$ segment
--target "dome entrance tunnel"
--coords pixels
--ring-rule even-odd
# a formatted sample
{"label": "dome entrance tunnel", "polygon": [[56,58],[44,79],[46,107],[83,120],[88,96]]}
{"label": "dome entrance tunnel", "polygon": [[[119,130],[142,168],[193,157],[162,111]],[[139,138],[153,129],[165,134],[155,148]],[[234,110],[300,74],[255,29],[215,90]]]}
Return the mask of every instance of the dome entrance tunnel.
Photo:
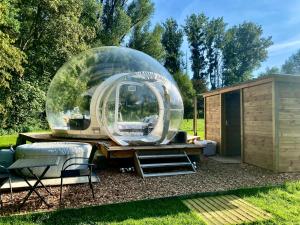
{"label": "dome entrance tunnel", "polygon": [[52,130],[52,135],[64,137],[83,138],[109,138],[121,145],[141,145],[166,144],[174,137],[178,130],[183,117],[183,102],[177,86],[173,78],[161,64],[146,54],[132,49],[121,47],[101,47],[84,52],[74,57],[60,68],[51,83],[48,91],[46,105],[47,120]]}

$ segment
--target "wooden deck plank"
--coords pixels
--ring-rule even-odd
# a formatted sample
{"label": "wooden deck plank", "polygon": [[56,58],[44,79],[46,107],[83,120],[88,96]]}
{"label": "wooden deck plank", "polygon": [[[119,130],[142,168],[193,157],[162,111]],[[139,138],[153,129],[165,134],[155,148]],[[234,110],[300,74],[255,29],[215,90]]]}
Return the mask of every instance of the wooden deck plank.
{"label": "wooden deck plank", "polygon": [[206,199],[204,200],[212,206],[216,208],[222,215],[222,217],[226,218],[224,219],[230,223],[228,224],[237,224],[244,221],[239,218],[234,216],[228,212],[225,208],[220,205],[215,203],[215,202],[208,198],[204,198]]}
{"label": "wooden deck plank", "polygon": [[253,211],[258,213],[262,215],[267,218],[270,218],[271,216],[272,215],[259,208],[240,198],[236,197],[238,196],[230,195],[229,197],[236,200],[236,201],[240,202],[246,206],[248,207],[246,208],[253,210]]}
{"label": "wooden deck plank", "polygon": [[[261,209],[260,209],[238,197],[233,195],[226,195],[227,198],[231,200],[231,202],[239,205],[246,210],[247,210],[257,216],[257,218],[268,219],[272,218],[271,217],[271,215],[267,213]],[[225,197],[224,195],[223,197]]]}
{"label": "wooden deck plank", "polygon": [[192,210],[193,210],[198,213],[199,213],[200,216],[206,223],[214,225],[221,225],[223,224],[214,219],[214,216],[207,212],[203,209],[200,207],[195,203],[189,199],[188,200],[184,200],[184,204]]}
{"label": "wooden deck plank", "polygon": [[191,200],[190,199],[190,203],[194,205],[193,206],[199,210],[198,212],[201,212],[201,215],[204,215],[205,214],[208,219],[209,217],[209,219],[211,223],[220,225],[224,224],[224,221],[216,216],[216,214],[212,212],[211,211],[206,209],[202,206],[196,203],[195,201]]}
{"label": "wooden deck plank", "polygon": [[224,195],[222,196],[218,196],[198,198],[188,199],[183,201],[186,206],[193,211],[194,211],[208,224],[220,224],[224,225],[233,224],[240,224],[265,220],[269,220],[272,216],[268,213],[263,210],[240,198],[234,195]]}
{"label": "wooden deck plank", "polygon": [[215,218],[219,220],[222,224],[235,224],[238,222],[234,220],[233,220],[225,215],[219,210],[215,207],[206,201],[206,199],[203,199],[199,198],[192,201],[196,202],[199,206],[200,205],[208,211],[214,214]]}
{"label": "wooden deck plank", "polygon": [[248,221],[256,221],[257,217],[255,216],[254,216],[246,210],[246,211],[242,208],[238,207],[240,206],[235,205],[219,196],[216,196],[216,199],[220,202],[221,202],[225,205],[226,205],[232,209],[231,212],[242,219],[243,218]]}
{"label": "wooden deck plank", "polygon": [[245,222],[249,222],[253,221],[253,218],[251,218],[251,219],[244,214],[239,208],[227,202],[223,202],[222,199],[215,197],[211,197],[213,198],[209,199],[212,203],[213,204],[214,204],[222,209],[227,213],[229,217],[232,217],[238,220],[238,221]]}

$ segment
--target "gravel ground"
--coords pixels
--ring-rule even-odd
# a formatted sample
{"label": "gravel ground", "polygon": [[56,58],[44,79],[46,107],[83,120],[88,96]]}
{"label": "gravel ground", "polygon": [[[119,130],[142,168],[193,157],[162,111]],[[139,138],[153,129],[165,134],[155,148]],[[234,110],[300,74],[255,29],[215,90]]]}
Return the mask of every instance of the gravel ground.
{"label": "gravel ground", "polygon": [[[206,164],[198,167],[196,174],[167,177],[159,177],[142,179],[134,173],[120,173],[118,169],[111,168],[98,172],[101,182],[94,185],[96,197],[94,200],[87,184],[64,186],[64,203],[62,207],[67,208],[76,208],[93,205],[97,205],[130,201],[135,200],[147,199],[196,193],[220,191],[246,187],[252,187],[281,184],[286,181],[295,180],[300,180],[300,173],[284,173],[278,174],[246,164],[223,164],[209,159]],[[43,204],[35,194],[32,195],[27,203],[20,212],[53,210],[59,208],[59,187],[49,187],[54,196],[48,196],[46,200],[54,206],[49,209]],[[3,194],[4,208],[0,212],[1,215],[16,213],[15,206],[23,199],[27,192],[22,191],[13,193],[13,202],[9,204],[9,193]],[[44,197],[48,194],[42,188],[40,191]]]}

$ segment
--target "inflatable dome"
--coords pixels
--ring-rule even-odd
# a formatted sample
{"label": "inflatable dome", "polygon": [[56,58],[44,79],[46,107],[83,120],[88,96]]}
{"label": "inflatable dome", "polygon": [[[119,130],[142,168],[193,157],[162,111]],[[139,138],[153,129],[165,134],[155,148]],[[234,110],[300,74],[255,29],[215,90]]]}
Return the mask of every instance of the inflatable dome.
{"label": "inflatable dome", "polygon": [[139,51],[123,47],[101,47],[86,51],[74,57],[60,68],[51,83],[47,95],[46,107],[47,119],[52,131],[52,135],[79,138],[109,138],[121,145],[140,145],[167,144],[174,136],[178,130],[183,117],[183,102],[177,86],[173,78],[161,64],[151,57]]}

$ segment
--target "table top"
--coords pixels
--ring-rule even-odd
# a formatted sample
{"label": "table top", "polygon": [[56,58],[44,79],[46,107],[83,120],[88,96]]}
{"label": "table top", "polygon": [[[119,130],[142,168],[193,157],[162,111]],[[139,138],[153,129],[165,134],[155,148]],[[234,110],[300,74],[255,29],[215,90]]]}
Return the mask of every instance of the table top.
{"label": "table top", "polygon": [[59,162],[59,158],[58,157],[56,158],[48,158],[42,159],[38,158],[34,159],[19,159],[12,164],[12,165],[7,168],[9,169],[18,169],[27,168],[42,167],[53,166],[57,166]]}

